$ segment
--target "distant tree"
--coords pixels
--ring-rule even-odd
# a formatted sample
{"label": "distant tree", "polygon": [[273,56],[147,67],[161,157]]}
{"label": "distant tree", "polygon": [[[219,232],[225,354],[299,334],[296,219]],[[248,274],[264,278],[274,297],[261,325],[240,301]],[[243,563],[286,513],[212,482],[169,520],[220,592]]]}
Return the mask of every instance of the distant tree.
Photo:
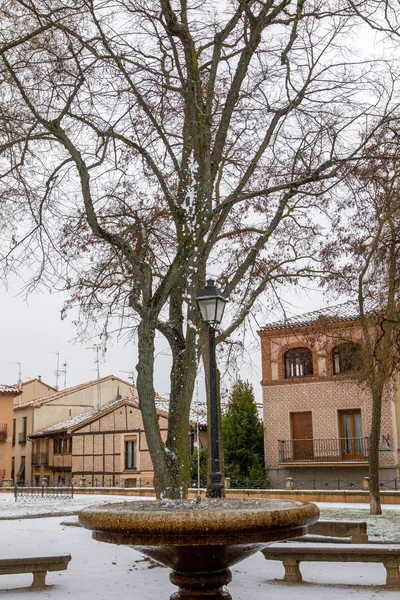
{"label": "distant tree", "polygon": [[223,443],[225,455],[225,466],[227,475],[234,478],[263,479],[265,475],[264,466],[263,429],[263,423],[259,420],[252,385],[239,379],[232,390],[227,411],[222,417],[222,423]]}

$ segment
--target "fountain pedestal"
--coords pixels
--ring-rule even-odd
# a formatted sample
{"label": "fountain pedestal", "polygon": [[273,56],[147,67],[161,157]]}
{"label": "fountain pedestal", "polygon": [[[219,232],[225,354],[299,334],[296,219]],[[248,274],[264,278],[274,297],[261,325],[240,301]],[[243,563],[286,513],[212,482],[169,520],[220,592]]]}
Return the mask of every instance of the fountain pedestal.
{"label": "fountain pedestal", "polygon": [[230,567],[267,546],[270,542],[305,535],[308,525],[317,521],[319,514],[318,508],[313,504],[294,501],[236,499],[232,500],[206,499],[197,504],[195,500],[130,502],[89,507],[81,511],[79,518],[82,525],[91,530],[94,539],[105,542],[130,545],[147,556],[172,569],[170,580],[180,589],[171,596],[170,600],[231,600],[231,595],[224,588],[231,580]]}

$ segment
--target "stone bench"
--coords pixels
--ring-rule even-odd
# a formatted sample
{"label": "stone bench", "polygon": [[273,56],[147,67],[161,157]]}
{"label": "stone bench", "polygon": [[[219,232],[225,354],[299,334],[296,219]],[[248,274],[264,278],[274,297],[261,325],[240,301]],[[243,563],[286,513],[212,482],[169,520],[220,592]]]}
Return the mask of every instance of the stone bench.
{"label": "stone bench", "polygon": [[367,545],[321,544],[299,543],[287,543],[273,544],[263,550],[264,557],[268,560],[281,560],[285,569],[284,581],[297,583],[303,581],[299,566],[299,562],[364,562],[383,563],[386,569],[386,587],[400,588],[400,545],[380,545],[371,544]]}
{"label": "stone bench", "polygon": [[367,523],[364,521],[338,521],[320,520],[308,527],[308,533],[312,535],[341,538],[344,537],[350,537],[353,544],[368,544]]}
{"label": "stone bench", "polygon": [[33,573],[33,579],[32,588],[44,587],[46,585],[45,580],[47,572],[52,571],[66,570],[71,559],[70,553],[65,555],[38,557],[11,558],[5,559],[0,559],[0,575],[7,574]]}

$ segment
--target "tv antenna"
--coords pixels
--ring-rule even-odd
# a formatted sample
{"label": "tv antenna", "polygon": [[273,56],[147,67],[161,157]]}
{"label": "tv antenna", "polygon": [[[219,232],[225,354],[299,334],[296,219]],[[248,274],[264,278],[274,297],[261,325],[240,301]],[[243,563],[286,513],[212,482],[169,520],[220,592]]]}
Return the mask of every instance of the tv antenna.
{"label": "tv antenna", "polygon": [[128,374],[128,378],[127,376],[126,379],[131,380],[132,380],[132,384],[135,385],[135,371],[129,371],[119,370],[120,373],[123,373]]}
{"label": "tv antenna", "polygon": [[88,347],[85,349],[94,350],[96,354],[96,357],[94,361],[96,365],[97,379],[97,397],[96,408],[100,410],[101,404],[101,392],[100,371],[100,365],[99,350],[101,349],[101,345],[99,344],[95,344],[91,347]]}
{"label": "tv antenna", "polygon": [[55,369],[54,373],[56,376],[56,380],[55,389],[59,391],[59,379],[60,375],[64,374],[64,390],[66,387],[66,379],[67,365],[67,361],[65,360],[63,364],[63,368],[61,370],[60,367],[60,354],[57,350],[57,352],[51,352],[56,355],[57,359],[56,366],[56,371]]}
{"label": "tv antenna", "polygon": [[21,387],[22,381],[22,367],[21,362],[18,362],[12,361],[11,364],[15,364],[18,365],[18,377],[17,386],[20,387]]}

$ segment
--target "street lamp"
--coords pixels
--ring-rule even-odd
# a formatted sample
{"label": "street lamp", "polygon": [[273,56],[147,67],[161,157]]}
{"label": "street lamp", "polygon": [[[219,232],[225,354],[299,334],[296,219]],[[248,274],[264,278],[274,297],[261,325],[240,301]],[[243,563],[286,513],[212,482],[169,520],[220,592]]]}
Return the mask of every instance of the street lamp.
{"label": "street lamp", "polygon": [[210,393],[210,447],[211,467],[210,480],[208,490],[208,495],[213,498],[221,498],[223,489],[222,474],[220,471],[219,450],[219,427],[217,393],[216,359],[215,346],[215,335],[216,331],[215,327],[221,322],[227,300],[219,289],[215,286],[215,282],[210,279],[207,283],[206,287],[200,291],[196,299],[203,321],[207,324],[209,336],[209,364],[210,370],[209,374],[210,386],[209,395]]}

